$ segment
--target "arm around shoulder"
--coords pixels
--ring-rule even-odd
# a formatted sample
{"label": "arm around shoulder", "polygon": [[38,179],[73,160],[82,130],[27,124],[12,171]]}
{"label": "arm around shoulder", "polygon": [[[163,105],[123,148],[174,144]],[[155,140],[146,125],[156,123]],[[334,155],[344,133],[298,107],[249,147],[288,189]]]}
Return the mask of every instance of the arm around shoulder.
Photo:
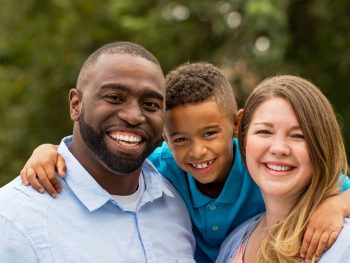
{"label": "arm around shoulder", "polygon": [[27,263],[34,262],[40,262],[34,251],[28,240],[13,223],[4,217],[0,215],[0,262],[29,262]]}

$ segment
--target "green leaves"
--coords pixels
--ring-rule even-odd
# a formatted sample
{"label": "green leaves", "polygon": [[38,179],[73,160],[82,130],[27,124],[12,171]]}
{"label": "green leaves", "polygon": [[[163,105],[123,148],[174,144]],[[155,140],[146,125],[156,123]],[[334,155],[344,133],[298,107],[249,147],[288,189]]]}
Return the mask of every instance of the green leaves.
{"label": "green leaves", "polygon": [[348,101],[350,91],[347,87],[350,82],[350,54],[348,50],[350,39],[350,18],[347,13],[350,8],[350,2],[343,0],[336,1],[316,0],[307,1],[269,0],[208,0],[204,1],[190,0],[152,0],[148,1],[138,0],[108,0],[103,2],[95,0],[55,0],[51,1],[37,0],[26,0],[0,1],[0,143],[0,185],[15,177],[35,146],[45,142],[58,143],[61,137],[71,133],[72,123],[69,118],[68,99],[68,90],[73,88],[81,65],[90,53],[103,44],[114,41],[127,40],[142,44],[156,55],[162,64],[165,73],[176,66],[187,61],[207,60],[220,66],[230,79],[241,106],[249,91],[263,78],[272,74],[288,73],[297,74],[312,80],[325,91],[342,117],[348,143],[350,135],[350,107]]}

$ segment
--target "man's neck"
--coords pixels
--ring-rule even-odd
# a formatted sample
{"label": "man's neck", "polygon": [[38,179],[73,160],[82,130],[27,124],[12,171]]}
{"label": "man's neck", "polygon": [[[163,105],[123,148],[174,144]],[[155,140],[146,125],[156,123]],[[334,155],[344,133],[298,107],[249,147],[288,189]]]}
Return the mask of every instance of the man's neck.
{"label": "man's neck", "polygon": [[74,138],[73,142],[70,148],[72,153],[79,162],[96,181],[103,188],[109,193],[113,195],[129,195],[135,192],[138,187],[139,177],[141,173],[142,167],[140,167],[134,171],[130,173],[126,174],[119,174],[114,172],[109,169],[97,159],[84,142],[79,138]]}

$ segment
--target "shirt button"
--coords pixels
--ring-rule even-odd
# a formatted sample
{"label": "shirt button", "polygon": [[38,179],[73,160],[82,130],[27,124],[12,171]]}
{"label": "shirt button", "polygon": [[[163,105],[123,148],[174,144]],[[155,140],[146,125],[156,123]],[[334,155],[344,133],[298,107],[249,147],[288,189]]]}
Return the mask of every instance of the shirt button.
{"label": "shirt button", "polygon": [[211,211],[216,210],[216,206],[214,205],[210,206],[209,208]]}
{"label": "shirt button", "polygon": [[219,229],[219,227],[217,226],[213,226],[212,229],[214,231],[218,231]]}

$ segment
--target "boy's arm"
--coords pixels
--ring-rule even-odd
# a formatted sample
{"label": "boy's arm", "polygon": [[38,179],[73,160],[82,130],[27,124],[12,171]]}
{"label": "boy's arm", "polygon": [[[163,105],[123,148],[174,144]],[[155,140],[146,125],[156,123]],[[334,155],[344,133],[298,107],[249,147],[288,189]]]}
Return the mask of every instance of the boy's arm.
{"label": "boy's arm", "polygon": [[[329,197],[320,204],[315,211],[311,214],[304,237],[300,253],[301,257],[305,258],[307,261],[312,259],[313,255],[315,255],[316,260],[319,260],[325,249],[331,247],[336,240],[342,229],[345,217],[350,217],[350,189],[334,196]],[[349,181],[344,181],[341,188],[343,188]]]}
{"label": "boy's arm", "polygon": [[43,144],[36,148],[33,152],[31,156],[26,163],[20,174],[23,184],[28,185],[30,184],[33,188],[42,193],[46,190],[52,197],[56,197],[61,190],[61,186],[56,176],[56,170],[59,176],[64,177],[66,169],[65,162],[63,158],[57,151],[57,146],[50,144]]}

